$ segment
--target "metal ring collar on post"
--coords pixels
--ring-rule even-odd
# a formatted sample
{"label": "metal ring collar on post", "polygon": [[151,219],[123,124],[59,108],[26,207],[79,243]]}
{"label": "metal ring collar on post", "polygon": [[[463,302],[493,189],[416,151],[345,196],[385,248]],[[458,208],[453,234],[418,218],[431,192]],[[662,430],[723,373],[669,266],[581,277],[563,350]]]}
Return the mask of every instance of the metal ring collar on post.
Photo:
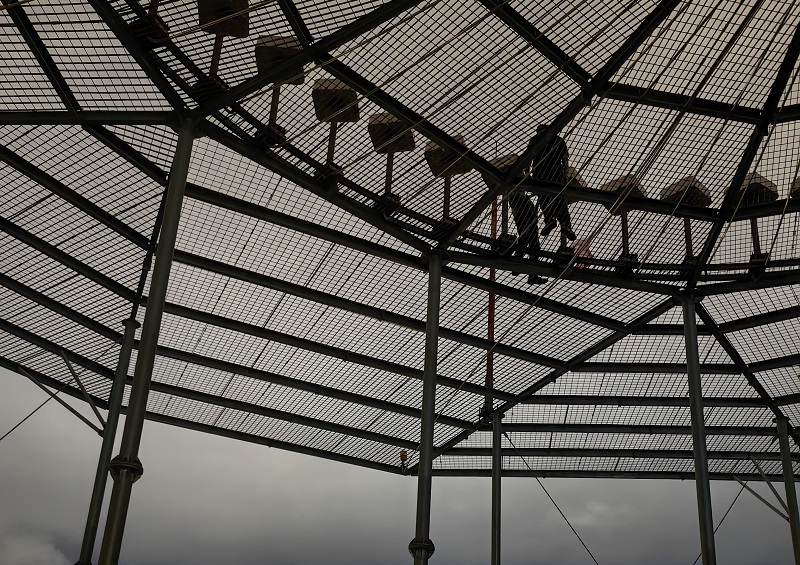
{"label": "metal ring collar on post", "polygon": [[428,559],[435,553],[435,544],[429,539],[421,540],[415,537],[409,544],[408,548],[410,553],[415,558]]}
{"label": "metal ring collar on post", "polygon": [[121,472],[126,470],[130,472],[132,476],[132,482],[136,482],[143,474],[144,470],[140,460],[137,458],[130,460],[121,456],[117,456],[112,459],[108,467],[114,480],[117,480]]}

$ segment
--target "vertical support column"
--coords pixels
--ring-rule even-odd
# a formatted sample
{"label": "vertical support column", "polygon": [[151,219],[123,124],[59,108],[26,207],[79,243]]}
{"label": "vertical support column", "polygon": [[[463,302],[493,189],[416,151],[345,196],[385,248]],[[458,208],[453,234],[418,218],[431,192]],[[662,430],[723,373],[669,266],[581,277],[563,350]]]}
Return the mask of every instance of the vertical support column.
{"label": "vertical support column", "polygon": [[492,509],[491,532],[491,565],[500,565],[501,561],[501,488],[502,466],[502,419],[503,415],[499,413],[495,413],[492,417],[492,430],[493,434],[492,451]]}
{"label": "vertical support column", "polygon": [[99,561],[99,565],[115,565],[118,561],[131,493],[132,485],[144,472],[138,455],[161,322],[173,256],[194,136],[194,123],[188,119],[181,119],[178,141],[169,177],[160,236],[155,259],[141,339],[119,455],[112,460],[110,468],[114,483]]}
{"label": "vertical support column", "polygon": [[795,564],[800,565],[800,521],[798,517],[798,506],[788,433],[788,419],[784,416],[778,416],[776,420],[781,456],[783,474],[791,533]]}
{"label": "vertical support column", "polygon": [[136,330],[140,325],[135,319],[130,318],[123,321],[124,331],[121,349],[109,398],[107,420],[103,432],[103,436],[83,539],[79,558],[76,565],[90,565],[95,543],[109,469],[119,418]]}
{"label": "vertical support column", "polygon": [[439,318],[442,260],[442,252],[432,252],[429,257],[429,276],[424,365],[421,431],[418,470],[418,487],[415,538],[409,543],[409,550],[414,559],[414,565],[427,565],[429,559],[436,549],[430,538],[430,519],[434,423],[439,324]]}
{"label": "vertical support column", "polygon": [[713,526],[712,505],[710,492],[701,382],[697,335],[695,305],[695,298],[692,294],[684,300],[683,306],[689,398],[695,471],[695,478],[699,519],[702,559],[703,565],[716,565],[715,546]]}

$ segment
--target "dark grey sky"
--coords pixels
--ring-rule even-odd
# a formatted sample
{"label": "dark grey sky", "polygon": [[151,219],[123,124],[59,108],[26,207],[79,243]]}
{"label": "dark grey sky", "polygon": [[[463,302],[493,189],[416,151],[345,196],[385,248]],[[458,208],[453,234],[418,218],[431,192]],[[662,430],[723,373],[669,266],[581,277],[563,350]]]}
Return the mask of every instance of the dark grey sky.
{"label": "dark grey sky", "polygon": [[[147,422],[141,453],[146,475],[135,485],[120,563],[128,565],[278,564],[379,565],[412,562],[405,548],[413,533],[416,480],[233,441]],[[89,428],[52,401],[0,444],[0,565],[71,565],[77,558],[100,440]],[[602,565],[691,565],[699,549],[692,481],[554,480],[544,482]],[[507,479],[504,483],[503,562],[507,565],[590,565],[590,559],[533,479]],[[489,560],[489,479],[434,479],[432,537],[437,547],[431,565],[485,565]],[[718,563],[728,565],[776,565],[792,561],[788,525],[748,494],[743,493],[717,535]],[[0,436],[46,398],[43,393],[23,378],[0,369]],[[715,517],[718,522],[740,488],[734,483],[712,483]],[[771,497],[764,485],[755,485],[758,492]]]}

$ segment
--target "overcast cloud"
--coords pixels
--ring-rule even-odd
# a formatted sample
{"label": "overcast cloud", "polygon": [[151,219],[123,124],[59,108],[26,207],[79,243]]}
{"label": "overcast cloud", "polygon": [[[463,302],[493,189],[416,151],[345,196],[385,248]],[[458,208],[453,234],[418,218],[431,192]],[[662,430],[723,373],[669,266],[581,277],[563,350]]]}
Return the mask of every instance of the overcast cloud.
{"label": "overcast cloud", "polygon": [[[412,563],[405,547],[413,536],[416,478],[396,476],[146,422],[141,455],[146,474],[134,487],[121,561],[125,565],[279,564],[372,565]],[[0,565],[66,565],[77,560],[100,440],[90,429],[52,401],[0,443]],[[691,565],[699,550],[693,481],[646,481],[550,479],[543,481],[602,565]],[[503,559],[504,565],[579,565],[593,563],[533,479],[516,478],[504,480]],[[485,565],[489,560],[490,483],[488,479],[433,479],[432,538],[437,548],[431,565]],[[718,563],[729,565],[772,565],[792,562],[788,525],[749,494],[743,493],[717,535]],[[0,369],[0,436],[44,400],[44,393],[23,378]],[[740,488],[734,483],[712,483],[715,521],[720,519]],[[769,491],[760,484],[756,489],[769,499]]]}

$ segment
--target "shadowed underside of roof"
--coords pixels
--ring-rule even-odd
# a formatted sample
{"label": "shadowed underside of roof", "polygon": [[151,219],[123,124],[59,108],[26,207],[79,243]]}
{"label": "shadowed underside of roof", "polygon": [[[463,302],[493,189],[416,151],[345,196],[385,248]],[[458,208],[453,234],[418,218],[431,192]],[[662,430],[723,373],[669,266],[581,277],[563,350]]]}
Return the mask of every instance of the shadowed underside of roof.
{"label": "shadowed underside of roof", "polygon": [[[539,476],[693,478],[693,468],[682,300],[696,297],[698,340],[711,478],[760,477],[753,460],[769,475],[781,474],[774,417],[800,418],[800,320],[798,65],[800,13],[790,1],[531,2],[483,0],[296,2],[209,0],[201,5],[230,6],[228,15],[203,24],[196,1],[1,2],[0,115],[0,365],[82,398],[61,355],[75,366],[95,403],[106,405],[121,344],[123,318],[146,313],[151,261],[180,118],[192,118],[197,126],[148,406],[148,418],[196,430],[399,473],[401,450],[407,450],[412,474],[418,459],[428,273],[425,259],[431,251],[447,251],[442,283],[437,378],[434,474],[481,475],[491,471],[491,433],[478,415],[487,397],[504,416],[503,473]],[[510,190],[566,197],[580,246],[565,249],[556,232],[541,239],[541,251],[521,260],[522,243],[507,209]],[[563,184],[534,181],[521,175],[534,153],[525,149],[540,123],[565,139],[577,179]],[[319,108],[325,95],[348,100],[332,117]],[[524,274],[547,277],[545,285],[530,286]],[[491,340],[488,335],[490,294],[495,301]],[[487,357],[492,361],[493,380],[486,382]],[[437,171],[435,153],[448,156]]]}

